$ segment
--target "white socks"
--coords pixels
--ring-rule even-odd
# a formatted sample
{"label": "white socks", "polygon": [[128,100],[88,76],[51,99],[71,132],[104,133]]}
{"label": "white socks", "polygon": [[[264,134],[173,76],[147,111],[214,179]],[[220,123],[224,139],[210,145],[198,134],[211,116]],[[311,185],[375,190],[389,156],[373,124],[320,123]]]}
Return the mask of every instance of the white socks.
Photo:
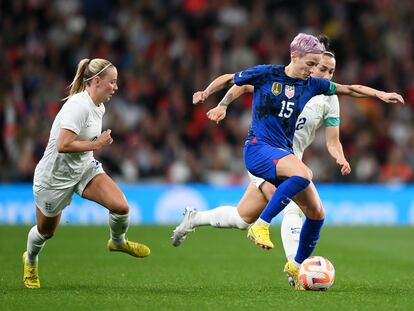
{"label": "white socks", "polygon": [[27,245],[27,256],[26,263],[32,265],[36,265],[38,261],[38,255],[42,249],[45,244],[46,239],[38,232],[37,225],[34,225],[29,232],[28,236]]}
{"label": "white socks", "polygon": [[129,224],[129,214],[120,215],[115,213],[109,212],[109,218],[110,236],[111,240],[117,245],[121,245],[125,243],[125,233],[127,232]]}
{"label": "white socks", "polygon": [[293,261],[296,254],[299,243],[300,232],[302,227],[302,221],[301,217],[302,213],[299,207],[292,200],[284,210],[284,216],[281,225],[281,237],[287,260],[289,261]]}
{"label": "white socks", "polygon": [[[129,224],[129,214],[121,215],[109,213],[109,223],[111,235],[111,238],[116,245],[122,245],[125,241],[125,234],[128,228]],[[38,232],[37,225],[36,225],[31,228],[28,235],[27,246],[27,256],[26,263],[32,265],[36,265],[38,261],[38,255],[44,246],[46,241],[46,239]]]}
{"label": "white socks", "polygon": [[194,216],[191,220],[191,224],[195,227],[206,225],[210,225],[214,227],[223,228],[231,228],[248,229],[249,224],[243,221],[238,212],[236,207],[232,206],[220,206],[211,210],[204,211],[200,211],[194,214]]}

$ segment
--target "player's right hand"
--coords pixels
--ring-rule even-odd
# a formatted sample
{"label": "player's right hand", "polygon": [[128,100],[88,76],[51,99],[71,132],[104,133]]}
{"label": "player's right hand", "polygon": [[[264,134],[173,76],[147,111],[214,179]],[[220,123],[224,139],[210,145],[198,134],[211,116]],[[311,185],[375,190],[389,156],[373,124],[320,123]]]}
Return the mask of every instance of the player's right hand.
{"label": "player's right hand", "polygon": [[347,160],[345,159],[339,159],[335,162],[337,162],[337,164],[341,166],[341,174],[343,175],[347,175],[351,173],[351,167]]}
{"label": "player's right hand", "polygon": [[378,97],[385,102],[388,103],[405,104],[405,102],[403,98],[400,94],[393,92],[389,93],[385,92],[380,92],[382,93],[379,93]]}
{"label": "player's right hand", "polygon": [[208,97],[208,96],[207,92],[203,91],[198,91],[193,94],[193,104],[203,103]]}
{"label": "player's right hand", "polygon": [[219,105],[214,108],[209,110],[206,114],[208,118],[209,119],[216,122],[217,124],[226,117],[226,107],[224,107]]}
{"label": "player's right hand", "polygon": [[97,143],[100,147],[101,148],[107,145],[109,145],[113,143],[113,139],[111,136],[111,129],[110,129],[103,131],[96,141]]}

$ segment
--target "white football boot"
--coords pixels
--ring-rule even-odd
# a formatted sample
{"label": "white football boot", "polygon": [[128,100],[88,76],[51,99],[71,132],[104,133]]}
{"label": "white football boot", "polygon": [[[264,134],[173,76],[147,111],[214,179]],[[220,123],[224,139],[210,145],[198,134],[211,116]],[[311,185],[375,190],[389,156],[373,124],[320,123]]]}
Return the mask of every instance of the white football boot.
{"label": "white football boot", "polygon": [[171,237],[172,243],[172,245],[176,247],[180,245],[185,239],[187,237],[188,233],[195,231],[191,222],[191,220],[197,212],[196,208],[188,207],[184,210],[183,216],[184,215],[182,222],[177,226],[173,232],[173,236]]}

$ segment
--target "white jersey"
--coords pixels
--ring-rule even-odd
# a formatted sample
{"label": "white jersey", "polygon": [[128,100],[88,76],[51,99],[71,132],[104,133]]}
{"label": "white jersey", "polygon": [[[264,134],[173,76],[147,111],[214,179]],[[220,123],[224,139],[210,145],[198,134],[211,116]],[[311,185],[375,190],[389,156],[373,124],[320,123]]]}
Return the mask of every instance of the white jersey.
{"label": "white jersey", "polygon": [[326,126],[339,126],[339,118],[340,114],[339,101],[337,95],[333,95],[329,96],[325,95],[318,95],[311,98],[306,104],[302,112],[299,116],[297,121],[293,144],[293,150],[295,155],[300,159],[302,159],[304,151],[313,141],[315,138],[315,131],[323,124]]}
{"label": "white jersey", "polygon": [[81,141],[92,141],[98,138],[102,130],[102,118],[105,112],[105,108],[103,103],[96,107],[86,90],[70,97],[62,107],[55,119],[52,126],[48,143],[44,155],[36,167],[34,177],[34,185],[38,186],[42,186],[49,189],[64,189],[76,185],[80,180],[82,175],[90,163],[94,160],[92,151],[72,153],[57,153],[57,141],[59,134],[61,128],[67,129],[77,134],[76,140]]}

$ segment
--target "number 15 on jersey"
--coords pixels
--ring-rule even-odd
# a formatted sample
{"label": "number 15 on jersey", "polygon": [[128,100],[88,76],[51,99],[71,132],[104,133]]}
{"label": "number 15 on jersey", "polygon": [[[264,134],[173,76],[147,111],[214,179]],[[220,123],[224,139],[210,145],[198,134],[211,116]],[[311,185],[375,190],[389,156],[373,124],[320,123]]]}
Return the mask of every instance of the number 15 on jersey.
{"label": "number 15 on jersey", "polygon": [[293,111],[293,107],[295,103],[293,102],[287,102],[284,100],[282,101],[281,102],[282,106],[280,111],[278,115],[278,117],[281,117],[288,118],[292,115]]}

